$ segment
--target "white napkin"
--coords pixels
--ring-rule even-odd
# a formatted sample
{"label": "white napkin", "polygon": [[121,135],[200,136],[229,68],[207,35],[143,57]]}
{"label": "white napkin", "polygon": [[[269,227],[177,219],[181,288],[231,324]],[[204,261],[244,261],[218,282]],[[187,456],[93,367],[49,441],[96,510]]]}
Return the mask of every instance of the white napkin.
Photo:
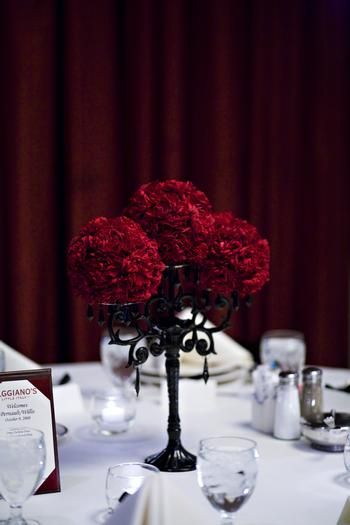
{"label": "white napkin", "polygon": [[337,525],[350,525],[350,497],[348,497],[346,501],[341,514],[338,521],[337,520]]}
{"label": "white napkin", "polygon": [[[216,354],[211,354],[207,356],[210,376],[215,378],[219,381],[226,379],[234,380],[241,376],[236,375],[241,371],[250,369],[254,363],[251,353],[234,340],[233,338],[223,332],[213,333],[214,342]],[[204,358],[194,350],[190,352],[180,352],[180,375],[183,377],[190,377],[201,374],[203,369]],[[154,376],[155,374],[164,376],[165,372],[163,360],[158,357],[150,356],[146,363],[142,366],[141,373],[145,375],[149,374]],[[186,309],[178,314],[179,318],[184,319],[191,318],[190,309]],[[206,321],[206,328],[213,328],[215,325],[209,321]],[[197,324],[202,319],[201,315],[197,315]],[[197,333],[201,338],[201,332]],[[202,339],[206,339],[205,334]]]}
{"label": "white napkin", "polygon": [[41,368],[41,365],[33,361],[19,352],[15,350],[8,345],[2,341],[0,341],[0,350],[4,351],[5,357],[5,371],[21,370],[25,370]]}
{"label": "white napkin", "polygon": [[175,525],[179,523],[182,525],[192,525],[196,523],[206,523],[208,519],[207,514],[202,508],[194,505],[192,499],[185,494],[181,488],[181,484],[178,479],[172,478],[173,474],[160,473],[147,479],[141,488],[136,494],[129,496],[120,504],[105,525]]}
{"label": "white napkin", "polygon": [[62,385],[55,385],[53,388],[53,393],[55,409],[55,418],[61,422],[65,422],[71,418],[83,413],[86,411],[80,388],[75,382],[70,382]]}
{"label": "white napkin", "polygon": [[[224,332],[218,332],[213,334],[215,348],[216,354],[210,354],[208,357],[208,363],[214,372],[215,368],[241,366],[239,367],[250,368],[254,362],[251,353],[234,340],[234,339]],[[181,352],[180,362],[182,371],[188,367],[198,366],[201,370],[203,366],[203,357],[199,356],[197,352],[193,351],[188,353]],[[191,317],[190,310],[186,309],[178,316],[184,319]],[[204,324],[208,328],[214,328],[215,325],[209,321]],[[199,322],[202,318],[201,315],[196,316]]]}

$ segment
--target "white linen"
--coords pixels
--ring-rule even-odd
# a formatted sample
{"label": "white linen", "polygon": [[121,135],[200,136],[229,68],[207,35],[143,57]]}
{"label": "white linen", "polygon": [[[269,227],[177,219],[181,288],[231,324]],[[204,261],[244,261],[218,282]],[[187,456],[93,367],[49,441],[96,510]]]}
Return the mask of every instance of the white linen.
{"label": "white linen", "polygon": [[350,525],[350,496],[349,496],[346,501],[344,505],[343,509],[339,518],[337,525]]}
{"label": "white linen", "polygon": [[[218,386],[215,407],[202,411],[180,414],[182,426],[182,444],[191,452],[196,453],[199,439],[212,435],[238,435],[256,440],[260,456],[256,489],[251,498],[238,512],[237,522],[242,525],[335,525],[342,511],[345,500],[349,494],[349,483],[344,482],[345,470],[342,454],[322,452],[312,449],[305,439],[297,441],[281,441],[253,429],[251,425],[251,400],[252,386],[235,383]],[[99,438],[91,433],[92,419],[85,410],[59,422],[67,425],[69,431],[65,439],[59,441],[59,458],[62,492],[58,494],[46,494],[30,498],[25,504],[24,512],[26,517],[36,519],[44,525],[95,525],[107,506],[105,495],[105,481],[108,467],[114,464],[127,461],[142,461],[150,454],[160,451],[166,444],[167,414],[161,409],[159,388],[142,385],[139,397],[135,424],[129,431],[114,438]],[[186,505],[192,510],[196,517],[191,521],[195,525],[215,525],[219,521],[218,512],[211,507],[198,486],[195,471],[183,473],[163,473],[175,486],[177,500],[185,497],[184,509],[179,505],[174,514],[181,525],[188,511]],[[106,387],[107,376],[98,362],[53,366],[56,377],[69,372],[73,382],[80,386],[85,401],[92,389]],[[350,411],[350,395],[340,392],[325,390],[325,410]],[[349,370],[324,369],[324,383],[345,384],[350,376]],[[0,520],[9,516],[6,502],[0,501]]]}
{"label": "white linen", "polygon": [[[116,510],[111,516],[105,525],[175,525],[181,522],[181,525],[193,525],[197,523],[202,523],[205,518],[202,508],[196,508],[191,504],[191,500],[181,487],[172,476],[172,474],[164,473],[160,473],[147,479],[139,491],[135,494],[126,498],[124,502],[118,506]],[[181,519],[179,519],[179,512],[181,508]]]}
{"label": "white linen", "polygon": [[3,350],[5,355],[5,371],[22,370],[42,368],[40,367],[42,366],[22,354],[8,345],[4,342],[0,340],[0,350]]}
{"label": "white linen", "polygon": [[85,411],[85,405],[81,393],[80,388],[75,382],[70,382],[66,384],[53,386],[53,392],[56,420],[60,422],[65,421],[71,417],[78,416]]}

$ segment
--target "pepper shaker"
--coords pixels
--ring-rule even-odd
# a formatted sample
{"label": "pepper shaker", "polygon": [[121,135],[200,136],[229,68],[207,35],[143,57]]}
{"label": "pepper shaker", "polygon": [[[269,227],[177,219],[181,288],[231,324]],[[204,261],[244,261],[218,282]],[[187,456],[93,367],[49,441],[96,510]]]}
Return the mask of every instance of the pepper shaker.
{"label": "pepper shaker", "polygon": [[274,428],[273,433],[276,438],[289,440],[300,439],[300,402],[298,388],[298,373],[293,371],[282,371],[279,375],[279,383],[277,389],[277,394],[275,411]]}
{"label": "pepper shaker", "polygon": [[301,407],[301,416],[307,421],[313,423],[321,422],[323,418],[323,401],[322,378],[322,370],[315,367],[308,367],[303,369],[302,374],[302,384]]}

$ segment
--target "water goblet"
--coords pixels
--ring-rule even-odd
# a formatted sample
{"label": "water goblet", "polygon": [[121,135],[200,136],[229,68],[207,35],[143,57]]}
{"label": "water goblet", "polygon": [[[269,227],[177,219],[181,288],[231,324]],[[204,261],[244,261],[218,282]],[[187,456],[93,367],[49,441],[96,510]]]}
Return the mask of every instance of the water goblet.
{"label": "water goblet", "polygon": [[268,365],[272,368],[279,368],[284,371],[288,370],[300,372],[305,363],[306,347],[304,337],[302,333],[294,330],[271,330],[263,334],[260,343],[260,354],[261,362]]}
{"label": "water goblet", "polygon": [[[135,371],[132,366],[128,367],[128,347],[124,345],[110,344],[110,338],[105,332],[100,339],[100,354],[102,365],[113,385],[117,388],[122,388],[125,386],[133,384],[135,379]],[[122,337],[125,339],[135,336],[133,332],[129,332]]]}
{"label": "water goblet", "polygon": [[343,456],[344,458],[344,464],[346,469],[348,473],[348,480],[350,483],[350,433],[348,433],[345,443]]}
{"label": "water goblet", "polygon": [[146,478],[154,475],[159,472],[157,467],[145,463],[137,462],[128,462],[109,467],[106,479],[106,496],[108,507],[107,515],[112,514],[118,505],[129,495],[135,494],[139,490]]}
{"label": "water goblet", "polygon": [[216,437],[204,439],[200,441],[197,459],[197,475],[200,488],[211,504],[216,509],[220,511],[221,525],[233,525],[233,516],[250,497],[255,488],[257,473],[257,452],[256,443],[252,440],[238,437],[228,436],[226,437]]}
{"label": "water goblet", "polygon": [[0,430],[0,493],[9,505],[10,511],[10,518],[6,521],[6,525],[38,525],[37,521],[29,520],[25,520],[22,515],[22,508],[24,503],[35,491],[38,487],[43,476],[46,460],[46,452],[44,434],[39,430],[22,427],[4,430]]}

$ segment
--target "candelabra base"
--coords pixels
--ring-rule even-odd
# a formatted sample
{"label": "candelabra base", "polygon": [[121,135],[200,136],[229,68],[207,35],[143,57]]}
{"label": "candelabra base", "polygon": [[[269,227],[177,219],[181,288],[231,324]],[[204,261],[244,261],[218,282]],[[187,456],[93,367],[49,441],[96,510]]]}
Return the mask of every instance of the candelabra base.
{"label": "candelabra base", "polygon": [[182,472],[196,470],[196,456],[187,451],[181,444],[174,446],[168,445],[164,450],[159,453],[150,456],[145,459],[146,463],[156,466],[160,471],[171,472]]}

